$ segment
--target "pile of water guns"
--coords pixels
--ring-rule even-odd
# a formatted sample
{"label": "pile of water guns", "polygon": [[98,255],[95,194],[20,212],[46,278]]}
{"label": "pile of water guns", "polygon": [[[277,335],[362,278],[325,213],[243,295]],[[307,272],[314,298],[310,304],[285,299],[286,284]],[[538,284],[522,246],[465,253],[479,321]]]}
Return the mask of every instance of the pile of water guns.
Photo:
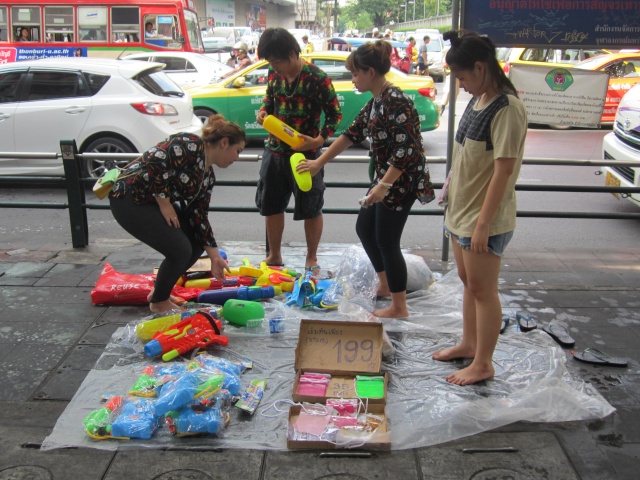
{"label": "pile of water guns", "polygon": [[103,399],[106,403],[103,407],[92,411],[85,417],[83,423],[87,435],[97,440],[112,439],[150,439],[158,429],[165,425],[172,434],[178,436],[205,434],[217,435],[229,424],[230,408],[241,394],[240,374],[249,366],[239,362],[233,362],[203,353],[188,363],[173,363],[144,366],[141,374],[125,395],[105,395]]}
{"label": "pile of water guns", "polygon": [[259,316],[260,308],[255,306],[255,301],[276,297],[284,293],[288,298],[286,304],[307,307],[333,308],[333,305],[328,305],[323,302],[324,294],[334,281],[330,279],[318,281],[309,268],[302,275],[294,270],[282,267],[267,265],[266,261],[261,262],[259,267],[252,266],[247,258],[243,258],[242,265],[235,267],[230,267],[230,274],[221,280],[209,277],[209,272],[196,272],[185,274],[177,284],[186,287],[205,289],[197,296],[197,302],[224,306],[223,318],[231,323],[247,326],[256,326],[250,321],[262,319],[265,315]]}

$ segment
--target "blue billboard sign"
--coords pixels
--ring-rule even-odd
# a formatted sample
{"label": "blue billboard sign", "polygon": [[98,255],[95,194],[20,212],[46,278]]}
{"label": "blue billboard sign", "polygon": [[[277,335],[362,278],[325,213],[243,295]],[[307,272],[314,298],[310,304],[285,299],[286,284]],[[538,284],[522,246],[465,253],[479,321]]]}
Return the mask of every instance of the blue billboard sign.
{"label": "blue billboard sign", "polygon": [[640,1],[610,0],[463,0],[461,12],[461,28],[489,36],[496,45],[525,47],[542,45],[563,48],[577,48],[592,47],[608,49],[640,48]]}

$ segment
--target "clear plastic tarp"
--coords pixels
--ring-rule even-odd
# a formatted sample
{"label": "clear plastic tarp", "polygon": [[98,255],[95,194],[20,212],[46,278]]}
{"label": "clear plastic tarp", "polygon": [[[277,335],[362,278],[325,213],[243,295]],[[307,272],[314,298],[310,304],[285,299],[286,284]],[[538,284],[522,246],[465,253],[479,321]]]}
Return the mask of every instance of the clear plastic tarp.
{"label": "clear plastic tarp", "polygon": [[[461,334],[462,322],[461,314],[462,284],[453,271],[407,296],[411,316],[405,320],[382,320],[393,350],[386,346],[382,369],[390,374],[386,410],[391,436],[391,449],[407,449],[443,443],[519,421],[540,422],[561,422],[603,418],[615,410],[591,385],[573,377],[566,368],[566,353],[541,331],[521,332],[513,324],[499,339],[494,356],[495,378],[465,387],[448,384],[443,377],[463,366],[463,362],[438,362],[431,359],[432,352],[457,342]],[[207,347],[208,353],[230,360],[250,360],[254,366],[240,376],[244,388],[253,380],[266,379],[266,390],[257,411],[251,416],[232,406],[229,425],[218,436],[176,437],[161,427],[150,440],[95,440],[86,436],[82,420],[100,405],[102,395],[126,393],[147,365],[157,363],[143,356],[143,346],[135,335],[135,322],[117,330],[96,365],[89,373],[42,446],[44,450],[68,447],[85,447],[111,450],[133,448],[200,448],[205,447],[274,450],[286,450],[287,422],[294,378],[294,359],[300,320],[304,318],[338,320],[376,321],[369,311],[388,302],[375,300],[376,277],[361,248],[352,247],[345,254],[335,275],[336,283],[335,291],[327,291],[326,304],[333,305],[333,309],[288,307],[279,298],[265,302],[265,327],[251,329],[226,326],[224,334],[230,338],[228,347]],[[428,283],[434,278],[410,261],[410,275]],[[269,334],[268,319],[281,317],[284,332]]]}

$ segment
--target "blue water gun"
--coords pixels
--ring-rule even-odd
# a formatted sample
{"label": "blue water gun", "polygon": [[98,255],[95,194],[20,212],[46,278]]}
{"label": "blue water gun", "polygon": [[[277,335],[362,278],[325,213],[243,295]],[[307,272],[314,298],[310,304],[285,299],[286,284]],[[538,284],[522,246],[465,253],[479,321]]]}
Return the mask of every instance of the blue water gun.
{"label": "blue water gun", "polygon": [[304,274],[297,279],[293,291],[289,295],[289,299],[286,303],[287,307],[296,304],[300,307],[303,307],[315,292],[315,283],[312,277],[312,269],[307,269]]}

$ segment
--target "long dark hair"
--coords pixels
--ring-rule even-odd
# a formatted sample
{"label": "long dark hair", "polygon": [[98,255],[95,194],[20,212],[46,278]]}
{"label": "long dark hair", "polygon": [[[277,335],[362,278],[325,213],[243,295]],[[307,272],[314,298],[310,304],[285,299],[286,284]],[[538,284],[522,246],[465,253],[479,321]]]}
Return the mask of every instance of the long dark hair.
{"label": "long dark hair", "polygon": [[507,90],[507,91],[517,97],[517,92],[514,86],[501,68],[497,59],[494,44],[488,37],[479,35],[473,32],[468,32],[448,31],[443,34],[443,39],[451,41],[451,46],[446,55],[446,62],[452,70],[473,70],[476,61],[480,61],[487,65],[489,74],[497,84],[499,91]]}

